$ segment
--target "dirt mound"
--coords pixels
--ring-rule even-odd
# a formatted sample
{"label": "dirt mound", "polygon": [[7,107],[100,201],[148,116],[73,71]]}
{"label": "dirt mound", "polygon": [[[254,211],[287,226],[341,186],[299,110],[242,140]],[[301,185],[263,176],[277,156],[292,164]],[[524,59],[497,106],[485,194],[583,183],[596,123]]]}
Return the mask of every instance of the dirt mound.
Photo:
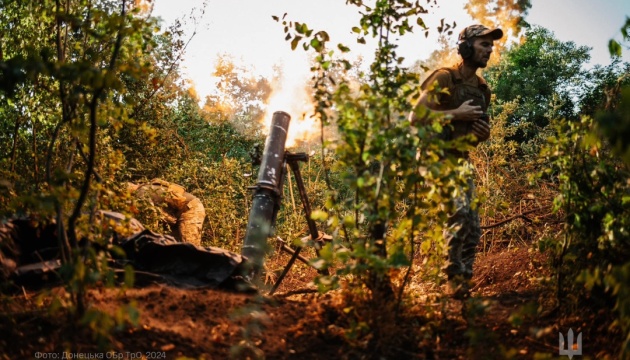
{"label": "dirt mound", "polygon": [[527,292],[538,286],[537,281],[544,277],[551,275],[547,268],[548,260],[544,255],[530,248],[524,247],[519,248],[514,248],[479,256],[475,264],[475,272],[473,280],[475,284],[473,291],[482,296],[492,296],[500,294],[513,293],[520,293]]}

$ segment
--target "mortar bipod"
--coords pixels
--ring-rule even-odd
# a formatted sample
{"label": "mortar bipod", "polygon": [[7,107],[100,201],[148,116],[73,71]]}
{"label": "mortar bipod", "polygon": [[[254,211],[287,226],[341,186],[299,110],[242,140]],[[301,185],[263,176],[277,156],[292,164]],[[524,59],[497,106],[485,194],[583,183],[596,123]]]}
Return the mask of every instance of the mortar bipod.
{"label": "mortar bipod", "polygon": [[[308,161],[308,155],[305,153],[293,153],[285,152],[285,161],[289,166],[293,173],[303,207],[310,235],[302,239],[302,243],[313,241],[317,255],[319,256],[319,252],[325,241],[331,241],[332,237],[323,233],[318,231],[314,220],[311,219],[311,208],[299,167],[299,161]],[[277,289],[295,262],[298,258],[302,261],[308,263],[308,260],[300,256],[300,252],[303,247],[299,246],[294,250],[289,248],[283,240],[282,249],[290,253],[292,252],[292,256],[270,291],[269,295],[272,295]],[[328,274],[328,271],[317,270],[321,273]],[[286,173],[286,165],[282,170]],[[280,178],[284,179],[284,175]]]}

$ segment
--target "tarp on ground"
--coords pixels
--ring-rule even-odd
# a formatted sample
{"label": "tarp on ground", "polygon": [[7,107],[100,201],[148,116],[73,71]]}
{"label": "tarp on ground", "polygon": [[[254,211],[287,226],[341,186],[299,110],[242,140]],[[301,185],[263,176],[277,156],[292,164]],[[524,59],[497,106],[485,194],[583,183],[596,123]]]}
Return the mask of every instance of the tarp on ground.
{"label": "tarp on ground", "polygon": [[[155,233],[145,229],[141,224],[135,223],[139,231],[128,237],[124,238],[117,236],[112,237],[111,243],[120,247],[125,251],[126,256],[122,258],[112,254],[110,263],[113,268],[123,268],[127,263],[137,270],[136,276],[146,280],[162,282],[175,286],[187,288],[221,288],[234,289],[236,285],[243,282],[241,275],[244,258],[240,255],[226,250],[214,247],[203,247],[177,241],[171,236]],[[57,270],[61,267],[60,254],[56,232],[57,227],[53,222],[45,223],[31,219],[23,218],[0,221],[0,280],[11,280],[15,283],[22,285],[56,279]],[[108,212],[105,216],[112,218],[124,216],[120,214]]]}

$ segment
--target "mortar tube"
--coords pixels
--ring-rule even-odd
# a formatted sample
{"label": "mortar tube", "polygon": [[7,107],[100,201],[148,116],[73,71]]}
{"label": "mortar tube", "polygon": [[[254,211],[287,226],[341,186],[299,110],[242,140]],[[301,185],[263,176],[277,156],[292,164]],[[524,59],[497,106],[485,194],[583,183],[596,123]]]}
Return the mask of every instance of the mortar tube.
{"label": "mortar tube", "polygon": [[244,241],[241,254],[247,258],[246,271],[245,277],[256,278],[264,266],[264,258],[268,250],[267,240],[274,226],[275,214],[280,204],[282,177],[284,173],[285,159],[285,147],[290,119],[290,115],[285,112],[278,111],[273,114],[270,131],[267,137],[262,160],[255,188]]}

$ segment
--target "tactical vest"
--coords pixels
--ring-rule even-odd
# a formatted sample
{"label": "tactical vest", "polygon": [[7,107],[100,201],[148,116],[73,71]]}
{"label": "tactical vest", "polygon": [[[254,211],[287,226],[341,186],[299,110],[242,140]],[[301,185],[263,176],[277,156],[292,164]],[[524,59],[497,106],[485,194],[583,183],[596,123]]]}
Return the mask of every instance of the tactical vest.
{"label": "tactical vest", "polygon": [[[451,110],[457,108],[468,100],[473,100],[469,105],[476,106],[480,106],[482,111],[486,113],[490,96],[491,94],[487,84],[481,77],[477,76],[478,82],[477,87],[464,82],[457,68],[452,67],[450,68],[442,68],[438,70],[445,70],[449,72],[453,84],[453,88],[449,88],[450,95],[442,95],[440,104],[435,106],[435,110]],[[452,120],[450,125],[444,129],[442,136],[443,140],[452,140],[472,133],[472,121]],[[465,153],[457,152],[456,155],[467,156]],[[423,83],[423,88],[427,85]],[[476,146],[477,142],[472,144]]]}

